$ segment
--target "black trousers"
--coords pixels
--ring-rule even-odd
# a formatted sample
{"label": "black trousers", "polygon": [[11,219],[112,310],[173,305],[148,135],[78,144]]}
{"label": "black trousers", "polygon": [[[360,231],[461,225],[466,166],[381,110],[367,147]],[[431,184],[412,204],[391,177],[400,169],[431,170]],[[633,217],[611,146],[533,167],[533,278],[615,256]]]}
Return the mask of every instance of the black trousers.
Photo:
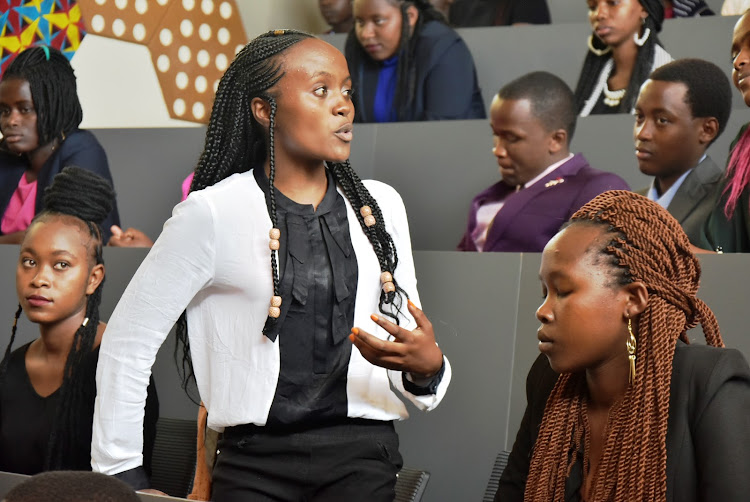
{"label": "black trousers", "polygon": [[267,431],[262,427],[248,425],[227,428],[219,445],[219,452],[213,472],[212,499],[217,502],[251,501],[270,502],[332,502],[345,501],[390,502],[394,501],[396,476],[403,463],[398,447],[398,437],[391,422],[359,419],[350,419],[343,423],[302,431]]}

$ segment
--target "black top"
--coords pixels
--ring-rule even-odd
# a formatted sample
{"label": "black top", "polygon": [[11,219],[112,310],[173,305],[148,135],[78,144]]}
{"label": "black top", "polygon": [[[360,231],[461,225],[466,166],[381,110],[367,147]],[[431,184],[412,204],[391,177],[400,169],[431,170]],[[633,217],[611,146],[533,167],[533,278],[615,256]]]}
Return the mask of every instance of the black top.
{"label": "black top", "polygon": [[471,27],[509,25],[518,23],[541,24],[549,24],[551,20],[548,6],[546,0],[456,0],[451,4],[449,17],[451,24],[456,27]]}
{"label": "black top", "polygon": [[[0,391],[0,471],[4,471],[32,475],[43,471],[50,436],[57,416],[60,399],[60,388],[45,398],[39,395],[35,390],[26,371],[25,358],[30,342],[12,352]],[[67,453],[65,468],[75,470],[91,470],[91,434],[96,386],[92,381],[91,392],[85,398],[84,409],[81,410],[79,420],[85,423],[86,434],[88,439]],[[151,459],[159,410],[158,399],[153,379],[150,380],[145,410],[144,433],[144,467],[150,475]],[[84,373],[94,381],[95,377],[99,351],[98,347],[84,359]]]}
{"label": "black top", "polygon": [[[599,98],[597,102],[591,110],[590,115],[609,114],[615,114],[619,113],[619,104],[616,106],[609,106],[604,102],[605,96],[604,92],[600,92]],[[622,99],[627,99],[624,95]]]}
{"label": "black top", "polygon": [[[345,419],[347,415],[347,375],[352,346],[348,336],[353,325],[358,273],[357,261],[351,241],[345,201],[337,191],[334,177],[327,169],[328,187],[323,199],[316,209],[311,205],[298,204],[275,189],[277,225],[281,232],[279,255],[280,290],[283,301],[275,335],[279,337],[280,364],[279,379],[267,422],[267,428],[278,428],[299,426],[311,427]],[[254,174],[260,188],[268,195],[269,185],[264,169],[255,169]]]}

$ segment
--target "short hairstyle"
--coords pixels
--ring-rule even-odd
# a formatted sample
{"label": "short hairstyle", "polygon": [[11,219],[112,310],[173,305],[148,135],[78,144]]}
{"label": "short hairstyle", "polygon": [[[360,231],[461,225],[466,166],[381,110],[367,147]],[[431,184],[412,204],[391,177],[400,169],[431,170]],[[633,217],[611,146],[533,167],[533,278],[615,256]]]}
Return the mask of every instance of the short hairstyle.
{"label": "short hairstyle", "polygon": [[32,477],[10,490],[5,497],[5,502],[79,502],[84,500],[88,502],[139,502],[139,498],[133,489],[123,482],[113,477],[99,473],[84,471],[51,471],[39,474]]}
{"label": "short hairstyle", "polygon": [[548,72],[542,71],[536,71],[524,75],[503,86],[498,93],[498,97],[505,100],[517,100],[528,99],[531,104],[531,111],[535,118],[542,122],[548,131],[560,129],[565,129],[568,135],[568,146],[575,132],[577,115],[574,94],[568,85],[560,78]]}
{"label": "short hairstyle", "polygon": [[658,68],[651,73],[649,79],[659,81],[681,83],[687,87],[686,102],[690,107],[693,118],[715,117],[719,125],[718,133],[714,140],[720,136],[726,127],[731,111],[731,85],[723,70],[713,63],[701,59],[689,58],[674,61]]}

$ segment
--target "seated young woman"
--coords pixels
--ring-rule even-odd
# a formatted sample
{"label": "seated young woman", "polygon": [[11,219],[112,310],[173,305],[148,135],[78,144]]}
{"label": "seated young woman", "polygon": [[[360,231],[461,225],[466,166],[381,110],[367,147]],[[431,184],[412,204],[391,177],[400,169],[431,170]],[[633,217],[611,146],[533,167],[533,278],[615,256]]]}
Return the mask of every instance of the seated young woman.
{"label": "seated young woman", "polygon": [[[21,245],[16,275],[16,286],[19,302],[9,343],[0,367],[0,470],[32,475],[46,470],[91,470],[90,453],[94,404],[96,393],[95,378],[100,344],[105,326],[98,316],[105,271],[102,256],[102,235],[100,224],[113,209],[114,193],[108,182],[99,176],[81,168],[68,167],[58,174],[45,192],[45,209],[33,219]],[[149,387],[144,430],[144,463],[149,466],[158,416],[158,401],[153,381]],[[11,352],[17,329],[17,322],[22,312],[39,327],[39,338]]]}
{"label": "seated young woman", "polygon": [[478,84],[473,59],[466,44],[456,32],[446,24],[445,18],[426,0],[353,0],[355,26],[346,41],[346,57],[352,75],[357,122],[388,122],[486,118],[484,104]]}
{"label": "seated young woman", "polygon": [[[543,301],[537,311],[540,356],[530,370],[527,381],[527,408],[496,497],[496,501],[708,501],[737,502],[746,500],[750,489],[750,368],[740,351],[724,348],[717,322],[710,308],[696,296],[700,278],[700,264],[690,250],[689,240],[677,221],[660,205],[632,192],[610,190],[582,207],[544,249],[540,271]],[[707,344],[689,344],[686,331],[701,323]]]}
{"label": "seated young woman", "polygon": [[575,91],[579,116],[587,116],[593,114],[631,113],[637,99],[640,87],[653,70],[671,61],[671,56],[665,51],[658,37],[664,18],[664,8],[661,0],[587,0],[589,19],[593,32],[588,39],[588,49]]}
{"label": "seated young woman", "polygon": [[[93,134],[78,128],[82,119],[82,109],[77,95],[75,74],[66,57],[54,48],[40,46],[27,49],[18,55],[4,72],[0,87],[0,130],[3,136],[0,145],[0,243],[20,243],[24,232],[34,216],[43,210],[43,195],[45,189],[65,166],[77,166],[93,172],[113,183],[105,152]],[[120,224],[116,202],[113,198],[112,208],[102,223],[104,243],[110,238],[110,226]]]}

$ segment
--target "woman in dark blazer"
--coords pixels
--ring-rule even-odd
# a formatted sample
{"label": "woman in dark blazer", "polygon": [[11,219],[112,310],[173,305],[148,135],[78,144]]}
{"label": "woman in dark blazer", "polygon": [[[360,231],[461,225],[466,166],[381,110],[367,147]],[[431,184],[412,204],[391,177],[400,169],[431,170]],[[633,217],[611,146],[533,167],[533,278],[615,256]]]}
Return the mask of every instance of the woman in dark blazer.
{"label": "woman in dark blazer", "polygon": [[[750,368],[738,350],[721,348],[723,344],[713,312],[696,296],[701,268],[679,223],[657,204],[629,191],[610,191],[595,198],[572,217],[570,225],[555,236],[544,249],[540,274],[544,299],[536,314],[541,324],[537,334],[542,355],[533,365],[527,381],[528,405],[495,501],[715,501],[730,502],[747,500],[750,487]],[[701,323],[708,345],[689,345],[685,331]]]}
{"label": "woman in dark blazer", "polygon": [[459,35],[447,25],[443,16],[426,0],[353,0],[355,27],[348,37],[345,51],[353,81],[357,122],[383,122],[486,118],[484,104],[478,84],[473,60],[468,48]]}
{"label": "woman in dark blazer", "polygon": [[[67,166],[77,166],[93,172],[112,182],[105,152],[92,133],[78,129],[82,118],[82,109],[77,95],[75,74],[66,57],[54,48],[41,46],[30,48],[19,54],[6,70],[0,83],[0,130],[3,134],[0,149],[0,243],[20,243],[24,232],[32,217],[43,210],[43,196],[45,188],[50,185],[54,176]],[[104,243],[109,240],[111,226],[120,224],[116,202],[113,208],[102,224]]]}

